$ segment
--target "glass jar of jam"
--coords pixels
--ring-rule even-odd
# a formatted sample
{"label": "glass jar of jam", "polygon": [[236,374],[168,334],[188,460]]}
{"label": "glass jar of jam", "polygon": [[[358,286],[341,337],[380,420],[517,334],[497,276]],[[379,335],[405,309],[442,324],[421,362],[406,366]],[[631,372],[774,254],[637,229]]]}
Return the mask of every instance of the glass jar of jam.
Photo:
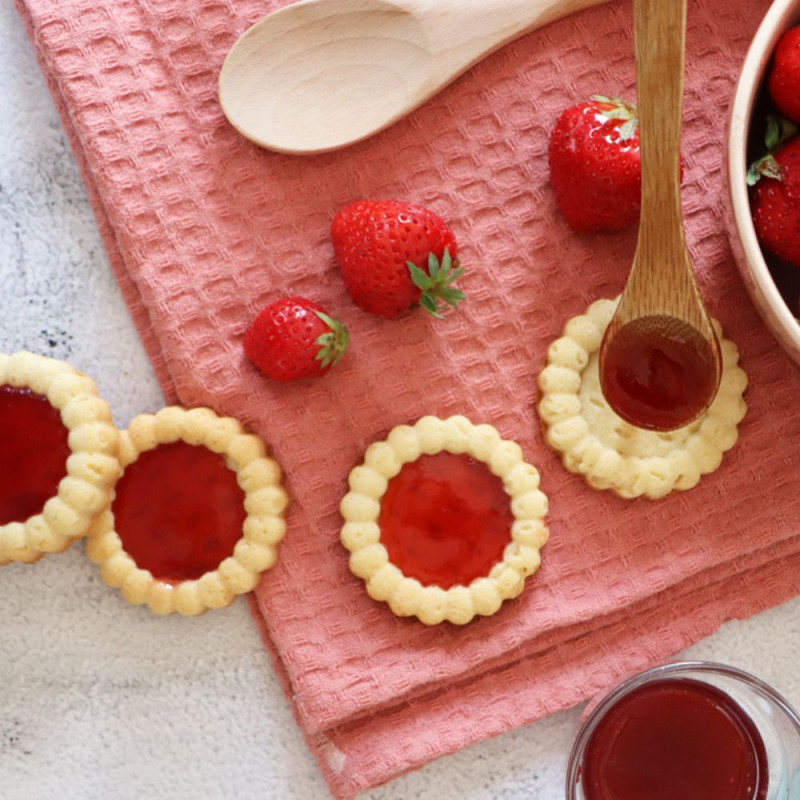
{"label": "glass jar of jam", "polygon": [[800,717],[790,704],[762,681],[736,668],[709,662],[681,662],[651,669],[626,681],[604,698],[585,720],[576,739],[568,764],[566,794],[568,800],[800,800]]}

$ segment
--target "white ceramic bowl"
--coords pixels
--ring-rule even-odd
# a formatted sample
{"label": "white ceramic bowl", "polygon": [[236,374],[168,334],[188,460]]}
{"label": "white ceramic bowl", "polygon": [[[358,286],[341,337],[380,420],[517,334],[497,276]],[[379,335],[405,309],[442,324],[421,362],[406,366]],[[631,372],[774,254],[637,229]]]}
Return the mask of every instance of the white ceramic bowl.
{"label": "white ceramic bowl", "polygon": [[800,0],[774,0],[752,40],[741,70],[730,112],[726,151],[730,211],[731,215],[730,238],[735,257],[746,286],[759,312],[776,339],[800,366],[800,324],[795,315],[800,314],[798,307],[791,308],[783,298],[770,267],[771,257],[762,253],[751,217],[746,176],[748,165],[748,142],[751,118],[760,96],[773,51],[779,38],[787,29],[800,22]]}

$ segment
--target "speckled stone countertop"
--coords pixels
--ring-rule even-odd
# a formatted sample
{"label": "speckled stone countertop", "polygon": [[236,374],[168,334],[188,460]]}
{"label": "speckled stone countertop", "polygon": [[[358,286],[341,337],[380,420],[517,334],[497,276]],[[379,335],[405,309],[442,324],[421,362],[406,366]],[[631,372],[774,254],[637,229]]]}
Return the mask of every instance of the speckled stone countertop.
{"label": "speckled stone countertop", "polygon": [[[244,600],[198,619],[158,618],[144,609],[131,607],[103,584],[80,544],[31,566],[13,565],[0,569],[0,799],[5,800],[188,798],[220,799],[325,798],[329,795],[290,712]],[[94,377],[122,427],[137,413],[157,410],[164,402],[109,268],[81,181],[25,32],[10,3],[0,4],[0,35],[6,66],[0,77],[2,159],[0,163],[0,351],[26,349],[68,360]],[[364,796],[373,800],[523,800],[557,800],[562,797],[566,759],[578,724],[578,708],[459,752]],[[800,603],[798,599],[751,620],[732,623],[680,656],[727,662],[754,672],[800,706]]]}

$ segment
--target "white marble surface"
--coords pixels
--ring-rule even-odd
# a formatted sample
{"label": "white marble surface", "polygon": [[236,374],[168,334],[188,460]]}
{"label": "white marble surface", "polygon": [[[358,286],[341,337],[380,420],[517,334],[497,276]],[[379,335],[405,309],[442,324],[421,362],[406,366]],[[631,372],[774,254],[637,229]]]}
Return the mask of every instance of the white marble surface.
{"label": "white marble surface", "polygon": [[[31,566],[13,565],[0,569],[0,799],[5,800],[91,800],[284,799],[323,800],[329,795],[294,723],[244,601],[196,620],[164,619],[128,605],[102,582],[80,544]],[[80,178],[24,31],[10,3],[0,4],[0,47],[6,67],[0,74],[0,147],[0,351],[11,352],[23,348],[69,360],[95,378],[122,427],[137,413],[159,409],[162,398],[107,263]],[[373,800],[496,800],[555,800],[563,796],[563,770],[579,716],[576,709],[462,751],[364,796]],[[731,623],[683,656],[729,662],[758,674],[800,706],[800,599],[750,621]]]}

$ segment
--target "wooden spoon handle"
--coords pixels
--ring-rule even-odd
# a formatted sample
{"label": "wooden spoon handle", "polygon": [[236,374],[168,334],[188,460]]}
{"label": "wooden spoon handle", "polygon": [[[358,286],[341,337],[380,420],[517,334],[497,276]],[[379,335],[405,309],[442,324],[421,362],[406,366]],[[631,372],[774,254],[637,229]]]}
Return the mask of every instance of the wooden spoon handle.
{"label": "wooden spoon handle", "polygon": [[[639,237],[655,236],[677,250],[663,254],[660,260],[668,264],[671,256],[677,257],[684,247],[681,217],[680,184],[680,151],[687,0],[635,0],[635,41],[638,107],[642,161],[642,225]],[[669,242],[664,240],[665,226],[672,232]],[[657,224],[659,231],[648,229]]]}

